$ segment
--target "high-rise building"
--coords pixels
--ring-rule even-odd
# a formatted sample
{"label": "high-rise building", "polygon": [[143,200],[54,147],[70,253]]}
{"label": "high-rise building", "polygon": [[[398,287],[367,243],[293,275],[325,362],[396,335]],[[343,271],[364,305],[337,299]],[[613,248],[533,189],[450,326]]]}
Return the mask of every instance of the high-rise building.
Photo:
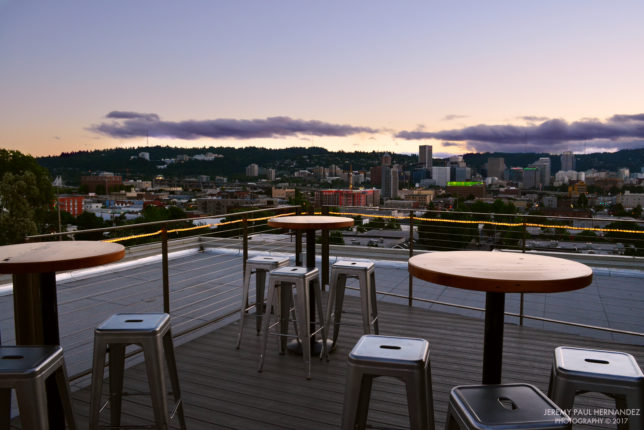
{"label": "high-rise building", "polygon": [[434,182],[437,186],[445,187],[450,180],[451,167],[432,167],[432,178]]}
{"label": "high-rise building", "polygon": [[259,175],[259,167],[257,164],[253,163],[249,165],[245,168],[245,173],[247,177],[255,177]]}
{"label": "high-rise building", "polygon": [[550,186],[551,166],[551,161],[549,157],[540,157],[536,162],[532,163],[531,167],[535,167],[539,169],[540,173],[540,183],[545,186]]}
{"label": "high-rise building", "polygon": [[383,197],[393,199],[397,198],[398,194],[398,184],[399,182],[398,177],[399,173],[397,167],[382,166],[382,179],[381,181],[382,193],[381,193]]}
{"label": "high-rise building", "polygon": [[503,157],[489,157],[487,164],[487,177],[495,177],[503,180],[505,170],[506,168]]}
{"label": "high-rise building", "polygon": [[267,168],[269,169],[266,169],[266,173],[267,179],[272,181],[276,179],[276,170],[271,168]]}
{"label": "high-rise building", "polygon": [[432,145],[419,145],[419,161],[420,165],[426,169],[431,170],[432,166]]}
{"label": "high-rise building", "polygon": [[380,163],[384,166],[391,166],[392,161],[392,157],[389,153],[385,153],[382,158],[382,163]]}
{"label": "high-rise building", "polygon": [[561,162],[561,169],[559,170],[566,171],[571,171],[576,170],[576,162],[574,154],[570,151],[566,151],[561,154],[560,158]]}
{"label": "high-rise building", "polygon": [[541,183],[540,169],[533,167],[527,167],[523,169],[523,188],[529,189],[534,188],[538,188]]}

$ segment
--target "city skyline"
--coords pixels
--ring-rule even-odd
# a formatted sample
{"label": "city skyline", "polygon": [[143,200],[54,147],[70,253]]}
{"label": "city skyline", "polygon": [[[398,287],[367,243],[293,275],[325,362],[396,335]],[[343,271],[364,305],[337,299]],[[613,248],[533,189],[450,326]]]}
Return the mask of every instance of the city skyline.
{"label": "city skyline", "polygon": [[601,1],[520,3],[507,1],[442,4],[425,2],[351,4],[333,1],[315,5],[289,1],[274,3],[251,1],[241,4],[193,0],[179,4],[168,1],[109,2],[0,0],[0,119],[0,146],[39,156],[75,151],[156,145],[185,147],[256,146],[273,148],[317,146],[335,150],[417,153],[420,145],[432,145],[435,158],[470,152],[509,152],[582,153],[644,147],[644,84],[639,75],[644,58],[636,54],[644,43],[644,4],[633,0],[614,4]]}

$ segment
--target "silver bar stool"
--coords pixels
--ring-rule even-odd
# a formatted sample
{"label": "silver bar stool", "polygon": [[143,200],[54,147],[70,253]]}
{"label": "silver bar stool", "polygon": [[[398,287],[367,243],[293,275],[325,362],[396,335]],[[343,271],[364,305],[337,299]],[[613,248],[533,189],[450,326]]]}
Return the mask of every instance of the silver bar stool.
{"label": "silver bar stool", "polygon": [[[102,409],[101,405],[102,389],[105,361],[105,354],[109,353],[109,399],[111,424],[109,428],[121,428],[121,405],[122,397],[129,394],[123,392],[124,360],[126,345],[139,344],[143,350],[156,426],[160,429],[167,429],[171,418],[178,414],[181,430],[186,428],[170,325],[170,316],[165,313],[147,313],[139,314],[119,313],[113,315],[95,329],[89,429],[99,429],[99,414]],[[166,359],[175,402],[172,414],[168,413],[166,384],[162,364],[164,354]]]}
{"label": "silver bar stool", "polygon": [[434,416],[429,349],[429,344],[425,339],[368,335],[363,335],[356,344],[348,356],[348,368],[343,409],[342,430],[365,429],[373,379],[380,376],[393,377],[404,381],[406,388],[411,430],[434,430]]}
{"label": "silver bar stool", "polygon": [[[575,395],[585,392],[601,392],[616,399],[616,409],[620,410],[631,409],[642,409],[644,405],[644,375],[637,362],[631,354],[615,351],[595,350],[563,346],[555,348],[549,387],[549,397],[563,409],[568,410],[573,409]],[[619,422],[618,429],[644,429],[644,419],[641,413],[616,418],[624,418],[624,422]]]}
{"label": "silver bar stool", "polygon": [[[20,415],[21,424],[25,430],[49,430],[47,397],[45,382],[48,377],[54,376],[62,402],[66,422],[70,429],[77,429],[72,407],[71,392],[66,371],[62,348],[58,346],[0,346],[0,390],[9,393],[11,389],[15,389]],[[3,422],[10,418],[3,417]]]}
{"label": "silver bar stool", "polygon": [[572,428],[571,419],[554,402],[547,398],[545,394],[532,385],[526,384],[507,384],[503,385],[489,385],[457,386],[451,390],[445,430],[508,430],[512,429],[521,430],[567,430]]}
{"label": "silver bar stool", "polygon": [[257,256],[248,259],[246,263],[246,268],[244,273],[242,299],[240,319],[240,327],[236,349],[240,348],[243,332],[245,315],[249,308],[248,302],[250,281],[253,272],[256,276],[256,289],[255,312],[257,334],[259,335],[261,328],[261,322],[264,311],[264,292],[265,288],[266,274],[272,270],[288,265],[289,259],[286,257],[264,256]]}
{"label": "silver bar stool", "polygon": [[375,266],[373,262],[342,260],[332,265],[331,272],[331,280],[330,289],[328,297],[326,319],[330,332],[331,318],[333,318],[333,328],[332,347],[334,347],[338,338],[345,291],[346,282],[347,278],[357,278],[359,282],[361,305],[363,334],[379,334],[376,290],[375,273]]}
{"label": "silver bar stool", "polygon": [[[262,372],[263,368],[269,331],[274,326],[280,324],[280,336],[287,336],[289,311],[292,298],[292,289],[294,286],[296,291],[295,302],[295,315],[297,331],[295,335],[301,345],[306,369],[306,378],[311,379],[311,367],[310,363],[311,351],[311,338],[320,332],[322,337],[322,349],[320,358],[325,357],[328,361],[328,355],[326,342],[327,338],[321,301],[319,272],[317,268],[287,266],[271,271],[269,275],[267,309],[275,309],[279,321],[270,325],[271,314],[267,313],[263,320],[263,330],[261,342],[258,371]],[[310,298],[309,286],[312,282],[317,311],[321,320],[318,325],[318,329],[311,332]],[[283,343],[281,343],[280,352],[283,353]]]}

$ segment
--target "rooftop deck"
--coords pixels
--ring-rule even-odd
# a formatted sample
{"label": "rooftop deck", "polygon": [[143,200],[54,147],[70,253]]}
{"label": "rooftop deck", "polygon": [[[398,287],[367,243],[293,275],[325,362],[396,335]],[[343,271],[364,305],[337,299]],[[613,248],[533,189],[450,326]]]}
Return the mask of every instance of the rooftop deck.
{"label": "rooftop deck", "polygon": [[[258,339],[251,327],[246,331],[241,351],[234,348],[238,327],[236,312],[239,308],[242,260],[239,253],[188,250],[170,257],[171,310],[174,334],[199,327],[207,321],[218,321],[178,338],[175,344],[189,428],[285,429],[338,428],[341,414],[347,354],[361,334],[359,327],[343,326],[338,346],[329,363],[313,360],[312,381],[305,381],[302,359],[293,355],[279,356],[274,348],[268,355],[264,373],[256,372]],[[160,263],[153,256],[151,261],[113,265],[98,274],[76,272],[60,276],[58,290],[61,337],[70,374],[79,376],[73,383],[76,411],[83,429],[86,425],[89,392],[87,376],[81,376],[91,366],[92,329],[113,312],[158,312],[162,310]],[[483,328],[483,312],[418,301],[409,309],[404,298],[380,295],[381,334],[426,338],[430,343],[436,420],[442,428],[450,388],[457,384],[480,384]],[[609,270],[598,268],[592,285],[582,290],[567,293],[526,295],[525,314],[635,331],[644,332],[644,301],[642,272]],[[524,327],[517,326],[518,318],[506,317],[503,382],[531,382],[546,391],[553,349],[560,344],[620,350],[632,353],[644,368],[643,338],[525,319]],[[374,399],[369,417],[370,425],[380,428],[399,428],[407,426],[406,404],[401,385],[395,381],[385,380],[374,385]],[[484,307],[484,294],[445,287],[414,280],[414,296],[421,299],[438,300],[465,305]],[[377,260],[376,265],[377,288],[381,292],[406,295],[409,288],[405,262]],[[0,326],[3,344],[13,344],[13,307],[11,295],[0,296]],[[125,410],[130,424],[139,424],[151,414],[146,397],[135,397]],[[130,390],[145,389],[145,372],[135,356],[125,384]],[[599,394],[582,396],[579,406],[613,408],[615,403]],[[518,313],[518,295],[508,295],[506,311]],[[348,297],[349,310],[342,321],[348,321],[357,309],[357,299]]]}
{"label": "rooftop deck", "polygon": [[[313,359],[311,380],[305,380],[302,358],[289,354],[282,356],[278,354],[275,341],[270,342],[264,372],[256,372],[259,339],[254,332],[253,319],[247,319],[248,326],[240,350],[235,349],[238,323],[232,323],[177,347],[177,359],[189,429],[338,429],[340,423],[345,382],[346,356],[361,334],[359,327],[344,325],[341,330],[337,348],[328,362]],[[455,385],[480,383],[483,323],[480,319],[382,302],[380,309],[382,334],[425,338],[429,341],[436,422],[442,427],[445,419],[449,390]],[[546,392],[553,350],[558,345],[569,345],[622,350],[632,353],[642,366],[644,362],[644,347],[618,344],[506,323],[503,382],[529,382]],[[373,428],[408,428],[406,401],[402,384],[392,379],[382,378],[375,383],[369,416],[369,425]],[[134,397],[123,406],[128,424],[144,424],[152,415],[146,397]],[[147,390],[144,367],[140,363],[128,370],[125,384],[128,391]],[[599,394],[587,394],[579,398],[575,406],[581,408],[614,408],[614,401]],[[74,392],[76,412],[82,429],[87,426],[89,387]],[[348,310],[343,320],[349,322],[358,310],[358,299],[347,298]],[[598,425],[580,428],[612,428]]]}

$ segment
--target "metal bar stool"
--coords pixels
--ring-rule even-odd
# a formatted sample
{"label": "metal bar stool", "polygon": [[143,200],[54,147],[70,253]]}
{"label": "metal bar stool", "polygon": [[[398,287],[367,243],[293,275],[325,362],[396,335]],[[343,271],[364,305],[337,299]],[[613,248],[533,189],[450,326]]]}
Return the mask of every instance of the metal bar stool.
{"label": "metal bar stool", "polygon": [[365,429],[373,379],[380,376],[394,377],[405,382],[411,430],[434,430],[434,417],[429,350],[429,344],[425,339],[368,335],[363,335],[353,348],[348,358],[348,368],[343,410],[342,430]]}
{"label": "metal bar stool", "polygon": [[[54,376],[62,402],[65,418],[70,429],[77,429],[72,408],[71,394],[62,350],[61,346],[0,346],[0,390],[8,395],[11,389],[15,389],[20,415],[21,424],[25,430],[45,430],[49,429],[46,389],[45,382],[48,377]],[[9,417],[1,417],[5,423]]]}
{"label": "metal bar stool", "polygon": [[[549,387],[549,397],[563,409],[568,410],[572,409],[575,395],[586,392],[600,392],[615,398],[617,410],[642,409],[644,402],[644,375],[637,362],[631,354],[622,352],[587,349],[563,346],[555,349]],[[618,420],[620,429],[644,429],[644,420],[640,414],[627,415]]]}
{"label": "metal bar stool", "polygon": [[357,278],[359,282],[363,331],[364,334],[379,334],[376,290],[375,273],[375,266],[373,262],[343,260],[333,264],[331,271],[331,283],[328,298],[326,320],[330,327],[333,316],[333,328],[332,347],[334,347],[338,338],[345,291],[346,282],[347,278]]}
{"label": "metal bar stool", "polygon": [[571,419],[552,401],[533,385],[525,384],[506,384],[504,385],[490,385],[456,386],[451,391],[447,415],[446,430],[508,430],[512,429],[521,430],[566,430],[572,428]]}
{"label": "metal bar stool", "polygon": [[[324,323],[320,289],[319,272],[317,268],[311,268],[287,266],[271,271],[269,275],[267,309],[274,308],[278,317],[278,322],[270,324],[271,314],[267,313],[263,320],[263,332],[261,341],[258,371],[262,372],[266,351],[267,341],[270,328],[280,324],[280,336],[287,336],[289,311],[292,298],[292,289],[294,285],[296,291],[295,302],[295,315],[297,331],[295,335],[302,348],[302,353],[306,368],[306,378],[311,379],[311,338],[320,332],[322,337],[322,349],[320,358],[324,357],[328,360],[326,327]],[[321,320],[317,330],[311,331],[311,320],[309,286],[312,282],[318,316]],[[284,344],[280,342],[280,353],[283,353]]]}
{"label": "metal bar stool", "polygon": [[[123,392],[124,360],[126,345],[139,344],[143,350],[155,421],[157,428],[167,429],[171,418],[177,413],[182,430],[186,428],[170,325],[170,316],[165,313],[152,313],[136,314],[120,313],[113,315],[95,329],[90,414],[90,429],[99,429],[99,414],[102,409],[101,404],[102,389],[105,361],[105,354],[109,352],[109,398],[111,421],[110,429],[121,427],[121,405],[122,397],[129,394]],[[164,353],[166,359],[175,402],[172,413],[168,414],[166,387],[162,363]]]}
{"label": "metal bar stool", "polygon": [[246,263],[246,268],[244,274],[242,300],[240,319],[240,327],[236,349],[240,348],[243,332],[245,315],[249,308],[248,304],[249,290],[251,274],[255,272],[256,278],[256,288],[255,313],[257,334],[259,335],[261,328],[261,322],[264,311],[264,295],[266,274],[272,270],[288,265],[289,259],[286,257],[262,256],[257,256],[248,259]]}

